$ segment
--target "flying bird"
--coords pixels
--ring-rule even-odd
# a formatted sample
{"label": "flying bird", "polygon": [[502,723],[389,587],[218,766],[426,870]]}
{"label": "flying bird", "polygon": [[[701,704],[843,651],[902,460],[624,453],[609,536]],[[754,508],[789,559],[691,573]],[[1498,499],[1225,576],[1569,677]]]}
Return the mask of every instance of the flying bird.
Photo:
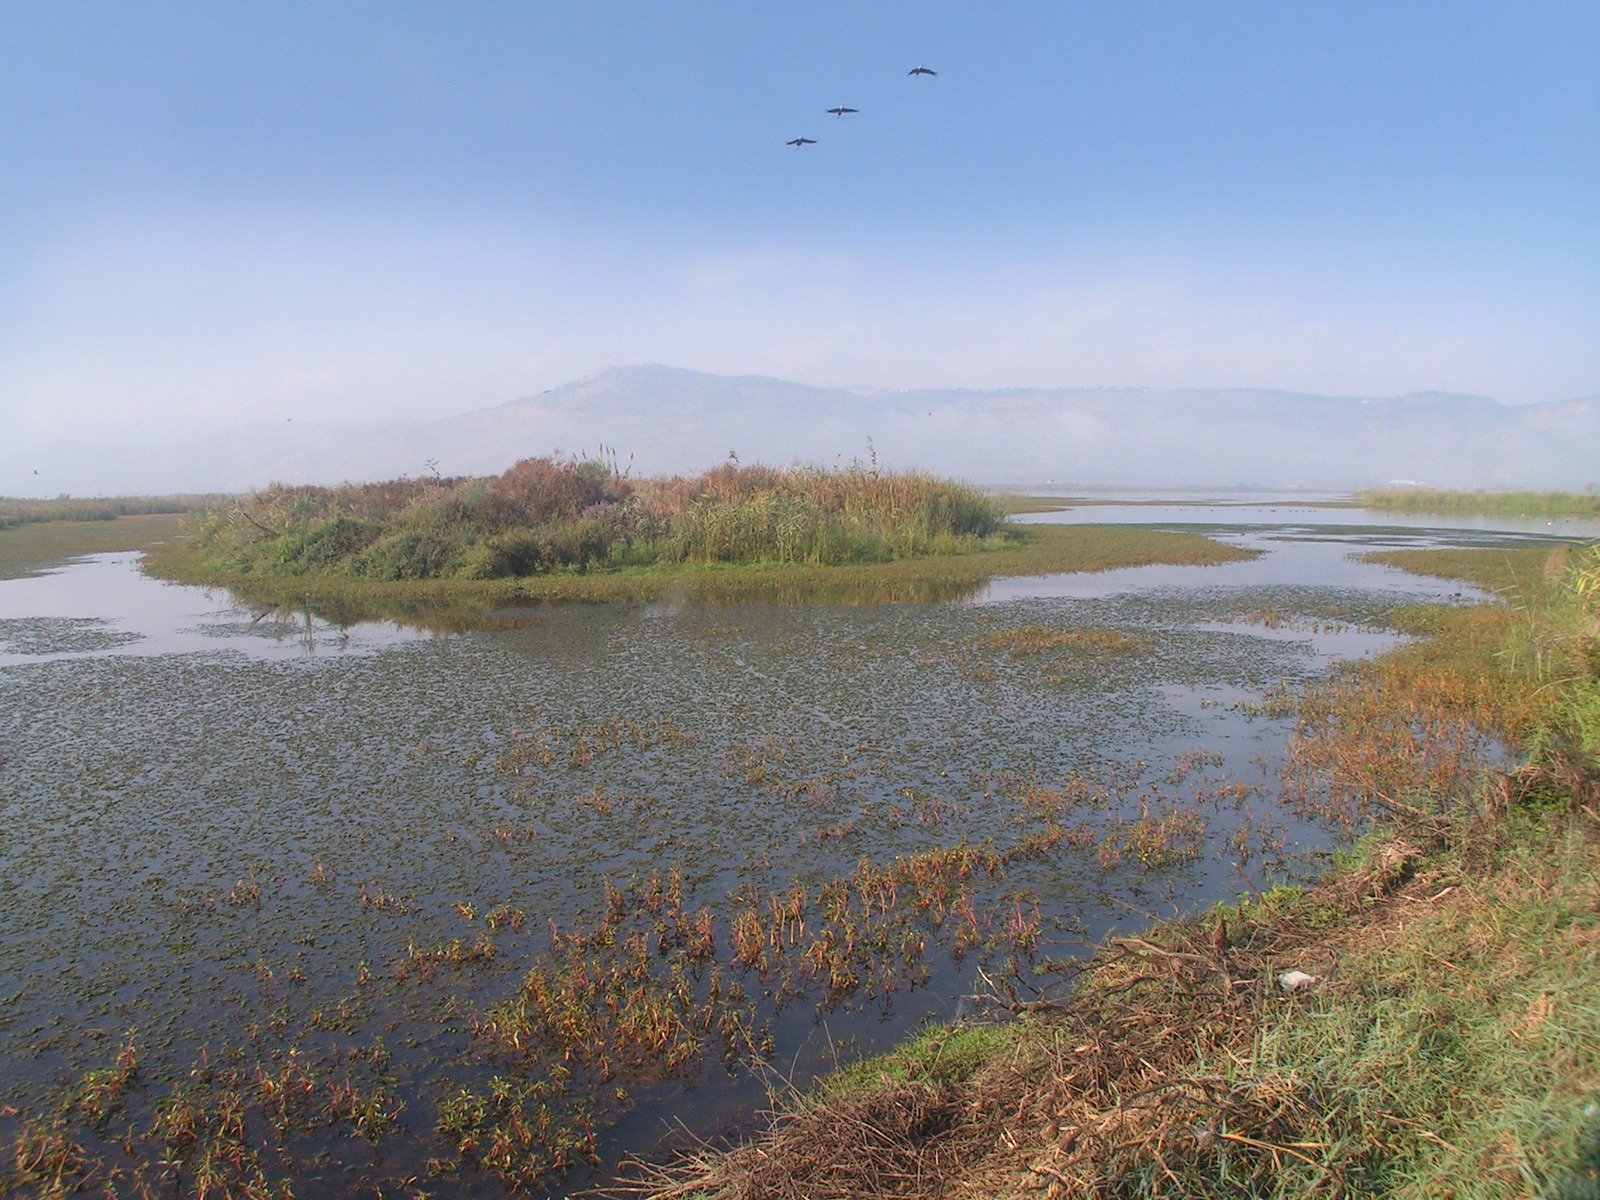
{"label": "flying bird", "polygon": [[803,137],[798,137],[785,143],[791,146],[800,146],[812,144],[816,144],[815,140]]}
{"label": "flying bird", "polygon": [[846,107],[840,106],[825,111],[829,114],[834,115],[838,118],[842,118],[842,115],[858,113],[860,110],[850,107]]}
{"label": "flying bird", "polygon": [[928,76],[935,76],[938,72],[920,65],[908,71],[908,75],[913,76],[925,75]]}

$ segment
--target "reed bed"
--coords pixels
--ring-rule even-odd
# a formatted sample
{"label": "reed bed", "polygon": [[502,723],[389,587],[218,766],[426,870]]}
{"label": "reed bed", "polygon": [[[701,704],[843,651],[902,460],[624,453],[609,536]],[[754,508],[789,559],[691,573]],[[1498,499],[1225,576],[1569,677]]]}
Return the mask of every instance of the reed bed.
{"label": "reed bed", "polygon": [[1530,517],[1574,517],[1600,519],[1600,497],[1592,487],[1583,493],[1518,491],[1508,492],[1473,490],[1451,491],[1422,488],[1399,488],[1367,490],[1356,493],[1354,499],[1363,507],[1385,511],[1511,515]]}
{"label": "reed bed", "polygon": [[497,477],[405,479],[335,488],[272,486],[245,501],[211,510],[198,522],[197,537],[208,565],[224,572],[269,575],[338,575],[376,579],[491,579],[651,564],[786,563],[833,564],[889,561],[968,548],[1000,532],[1005,515],[997,500],[964,485],[917,473],[881,471],[875,461],[835,470],[742,466],[733,461],[693,477],[631,479],[606,460],[562,460],[527,458]]}

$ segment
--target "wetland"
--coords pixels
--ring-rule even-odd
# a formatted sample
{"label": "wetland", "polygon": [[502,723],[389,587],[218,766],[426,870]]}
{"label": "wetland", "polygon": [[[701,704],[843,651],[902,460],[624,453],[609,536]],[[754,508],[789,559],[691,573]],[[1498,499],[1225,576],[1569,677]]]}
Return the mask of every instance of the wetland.
{"label": "wetland", "polygon": [[[873,564],[834,592],[796,566],[706,592],[677,580],[561,606],[549,596],[475,590],[440,617],[422,590],[386,611],[333,592],[205,588],[144,575],[139,554],[91,543],[44,570],[0,580],[0,830],[0,1128],[19,1173],[126,1194],[562,1194],[609,1181],[624,1158],[742,1131],[769,1096],[896,1044],[924,1024],[983,1012],[984,998],[1046,998],[1088,947],[1126,930],[1315,873],[1339,835],[1285,785],[1294,718],[1272,699],[1324,676],[1331,666],[1400,645],[1407,610],[1483,599],[1470,584],[1405,574],[1368,554],[1459,547],[1542,547],[1593,536],[1592,522],[1390,515],[1231,495],[1181,504],[1153,495],[1145,505],[1083,505],[1019,517],[1041,546],[1101,548],[1093,571],[1004,570],[1005,547],[931,561]],[[1113,552],[1169,538],[1218,548],[1196,558]],[[960,579],[959,588],[884,587],[881,573],[913,569],[919,578]],[[1462,745],[1463,771],[1504,758],[1487,735]]]}

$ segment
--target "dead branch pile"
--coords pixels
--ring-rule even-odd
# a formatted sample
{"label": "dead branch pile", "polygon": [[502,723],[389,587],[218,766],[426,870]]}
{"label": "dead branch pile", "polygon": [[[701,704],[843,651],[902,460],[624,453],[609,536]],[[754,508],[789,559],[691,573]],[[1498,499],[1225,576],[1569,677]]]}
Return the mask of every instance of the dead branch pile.
{"label": "dead branch pile", "polygon": [[664,1168],[649,1168],[610,1194],[677,1199],[712,1195],[721,1199],[843,1200],[848,1197],[919,1197],[939,1194],[945,1182],[994,1150],[1004,1114],[962,1088],[886,1081],[880,1089],[836,1103],[806,1105],[775,1115],[769,1128],[756,1139],[728,1151],[702,1150]]}

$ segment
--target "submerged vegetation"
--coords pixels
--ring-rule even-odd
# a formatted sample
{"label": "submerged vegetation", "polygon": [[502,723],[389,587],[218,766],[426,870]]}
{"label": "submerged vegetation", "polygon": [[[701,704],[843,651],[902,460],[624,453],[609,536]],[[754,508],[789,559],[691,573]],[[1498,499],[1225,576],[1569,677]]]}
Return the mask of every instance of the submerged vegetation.
{"label": "submerged vegetation", "polygon": [[1029,624],[1020,628],[993,632],[982,636],[979,643],[990,647],[1008,650],[1014,658],[1060,649],[1082,649],[1107,653],[1145,649],[1145,642],[1136,637],[1110,630],[1075,628],[1052,628]]}
{"label": "submerged vegetation", "polygon": [[[1533,1195],[1578,1156],[1595,1081],[1594,1012],[1595,846],[1583,765],[1595,747],[1597,553],[1424,554],[1405,565],[1510,587],[1508,606],[1407,607],[1257,590],[1070,604],[1044,600],[867,611],[576,608],[499,614],[506,636],[415,641],[394,654],[255,669],[203,654],[24,666],[0,681],[17,693],[6,812],[19,866],[1,887],[12,913],[0,1006],[0,1194],[238,1196],[545,1193],[600,1183],[672,1113],[706,1128],[696,1085],[726,1114],[757,1102],[763,1072],[824,1066],[820,1037],[877,1050],[930,1010],[1016,1015],[939,1028],[818,1086],[749,1149],[698,1157],[638,1184],[661,1195],[1306,1195],[1395,1191],[1410,1175],[1467,1196],[1479,1178]],[[1023,529],[1001,549],[878,563],[674,564],[493,580],[285,577],[260,582],[473,603],[595,583],[689,596],[706,580],[822,595],[828,578],[912,591],[909,580],[982,579],[997,563],[1129,565],[1141,555],[1245,553],[1141,529]],[[1385,621],[1418,637],[1398,652],[1313,684],[1303,658],[1240,629],[1301,624]],[[1285,887],[1287,845],[1382,828],[1321,887]],[[1133,937],[1113,904],[1193,908],[1244,885],[1250,899]],[[1185,719],[1148,698],[1169,687],[1226,736],[1196,745]],[[1304,683],[1247,716],[1237,705],[1297,673]],[[92,743],[57,736],[64,712],[92,731]],[[1497,776],[1510,745],[1531,759],[1527,772]],[[196,561],[193,542],[163,548],[166,564]],[[1093,965],[1076,957],[1091,937],[1105,944]]]}
{"label": "submerged vegetation", "polygon": [[[1062,887],[1160,887],[1178,878],[1206,821],[1229,822],[1231,794],[1181,823],[1196,787],[1131,767],[1125,777],[1057,779],[1059,727],[1035,740],[975,735],[990,686],[965,686],[962,667],[976,661],[1009,670],[1008,650],[978,637],[1034,623],[1011,612],[945,605],[930,611],[576,610],[540,613],[511,636],[413,641],[411,651],[257,671],[219,654],[25,664],[0,676],[9,697],[27,691],[5,776],[9,833],[21,866],[5,874],[10,926],[0,997],[0,1192],[230,1196],[555,1191],[613,1166],[619,1145],[701,1079],[759,1094],[750,1074],[770,1054],[787,1058],[820,1011],[839,1029],[893,1030],[969,971],[1022,972],[1059,933]],[[712,568],[750,573],[891,571],[1001,558],[1041,561],[1029,541],[992,553],[848,567]],[[1063,637],[1025,664],[1092,671],[1103,650]],[[1026,672],[1018,675],[1037,712],[1068,711]],[[57,736],[66,711],[96,730],[91,746]],[[500,584],[354,581],[365,587],[473,588]],[[1115,561],[1126,534],[1112,530],[1091,552]],[[85,797],[71,823],[58,820],[63,796]],[[227,614],[244,636],[267,636],[243,614]],[[810,696],[826,697],[829,722],[811,720]],[[1192,538],[1197,557],[1223,548]]]}
{"label": "submerged vegetation", "polygon": [[0,527],[0,579],[80,554],[141,549],[147,573],[173,582],[227,587],[251,606],[345,626],[374,619],[449,632],[517,624],[521,605],[573,602],[814,603],[867,604],[965,600],[994,578],[1157,565],[1209,565],[1250,559],[1259,554],[1197,534],[1131,527],[1011,525],[1007,513],[1033,509],[950,481],[858,464],[844,470],[776,470],[730,463],[693,478],[631,480],[603,460],[527,459],[499,477],[402,480],[334,488],[273,486],[251,497],[201,496],[116,500],[27,502],[22,524]]}
{"label": "submerged vegetation", "polygon": [[[1548,557],[1542,551],[1418,554],[1406,564],[1504,585],[1509,600],[1501,605],[1413,609],[1398,619],[1423,639],[1280,701],[1301,727],[1283,773],[1287,794],[1303,812],[1368,835],[1318,887],[1281,887],[1135,937],[1112,938],[1089,962],[1064,966],[1065,992],[1024,997],[1007,981],[987,998],[1014,1022],[932,1028],[910,1044],[787,1099],[767,1131],[731,1150],[698,1149],[668,1167],[639,1167],[618,1195],[676,1198],[1022,1195],[1117,1197],[1520,1196],[1569,1200],[1600,1195],[1600,662],[1600,548]],[[1507,775],[1493,770],[1489,734],[1522,751],[1525,765]]]}
{"label": "submerged vegetation", "polygon": [[1368,490],[1356,493],[1354,500],[1363,507],[1386,511],[1509,515],[1519,516],[1600,518],[1600,496],[1592,487],[1584,493],[1558,492],[1502,492],[1475,490],[1449,491],[1424,488],[1396,488]]}

